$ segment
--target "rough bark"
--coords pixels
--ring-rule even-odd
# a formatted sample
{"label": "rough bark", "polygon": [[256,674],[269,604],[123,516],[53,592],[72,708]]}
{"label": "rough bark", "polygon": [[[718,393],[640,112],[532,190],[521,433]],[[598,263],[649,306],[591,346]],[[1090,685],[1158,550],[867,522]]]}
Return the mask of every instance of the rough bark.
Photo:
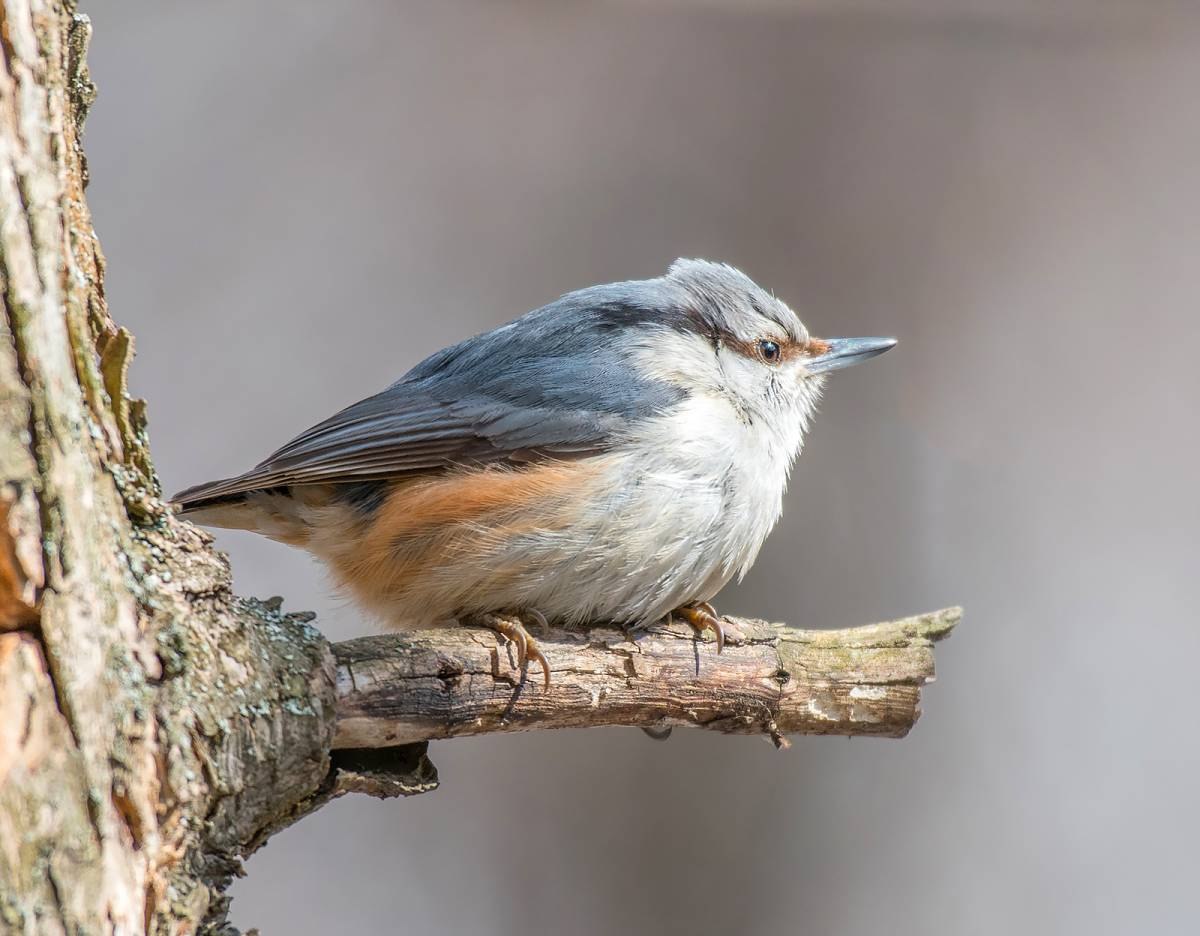
{"label": "rough bark", "polygon": [[134,342],[110,320],[104,294],[104,263],[84,198],[87,170],[79,135],[95,93],[85,61],[90,25],[70,0],[0,0],[0,628],[0,933],[183,933],[224,930],[225,888],[239,861],[276,830],[342,793],[409,794],[435,788],[436,773],[415,741],[479,731],[572,724],[693,724],[781,736],[794,730],[901,735],[915,718],[918,687],[932,673],[929,642],[949,629],[951,617],[825,635],[744,624],[749,639],[720,657],[670,631],[654,631],[633,645],[610,631],[546,639],[555,677],[551,692],[516,684],[500,661],[505,645],[491,634],[459,632],[359,641],[332,648],[304,615],[283,615],[279,603],[234,597],[227,567],[206,534],[175,518],[165,507],[149,455],[144,402],[129,399],[125,382]]}
{"label": "rough bark", "polygon": [[333,662],[327,643],[305,622],[230,594],[228,571],[203,534],[167,515],[149,462],[142,403],[128,399],[124,382],[133,342],[108,316],[103,289],[104,264],[84,199],[86,166],[78,137],[94,94],[84,59],[91,26],[69,1],[3,0],[0,4],[0,339],[0,882],[0,930],[15,932],[190,932],[221,917],[221,890],[242,851],[328,776],[333,720]]}
{"label": "rough bark", "polygon": [[962,615],[958,607],[898,621],[843,630],[803,630],[726,617],[726,629],[736,633],[719,656],[711,642],[700,642],[686,625],[659,625],[633,637],[619,630],[596,628],[583,632],[557,631],[538,637],[554,676],[545,688],[535,663],[527,679],[514,668],[513,647],[499,645],[491,632],[462,629],[427,631],[346,641],[333,647],[338,664],[336,750],[373,748],[490,732],[620,725],[658,729],[681,726],[767,736],[781,746],[788,734],[835,734],[903,737],[918,719],[920,688],[934,678],[933,642],[947,635]]}

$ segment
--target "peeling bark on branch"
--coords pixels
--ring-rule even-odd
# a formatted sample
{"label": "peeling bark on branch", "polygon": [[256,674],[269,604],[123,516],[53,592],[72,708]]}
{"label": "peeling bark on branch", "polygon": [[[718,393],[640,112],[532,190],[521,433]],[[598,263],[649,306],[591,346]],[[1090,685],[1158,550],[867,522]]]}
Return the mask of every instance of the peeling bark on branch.
{"label": "peeling bark on branch", "polygon": [[490,632],[461,628],[364,638],[334,645],[338,665],[336,749],[376,748],[480,733],[566,727],[633,726],[652,728],[687,726],[734,733],[767,735],[781,745],[788,734],[834,734],[903,737],[919,717],[920,687],[934,679],[933,642],[946,636],[961,618],[961,608],[951,608],[916,617],[846,630],[809,631],[727,617],[726,626],[741,633],[718,656],[712,643],[698,641],[686,625],[656,626],[632,639],[620,630],[556,631],[538,639],[552,667],[552,684],[545,690],[537,676],[523,681],[513,667],[513,649]]}
{"label": "peeling bark on branch", "polygon": [[508,650],[493,634],[463,629],[352,641],[332,648],[305,615],[284,615],[278,602],[235,598],[226,565],[206,534],[172,516],[162,504],[145,434],[145,404],[126,393],[133,338],[110,319],[104,296],[104,262],[83,195],[88,175],[79,136],[95,95],[85,61],[91,26],[70,0],[0,0],[0,670],[0,933],[227,933],[225,889],[241,860],[277,830],[348,791],[388,797],[436,788],[436,773],[424,754],[426,740],[489,731],[610,724],[654,726],[683,724],[781,737],[792,732],[903,735],[916,719],[919,688],[932,674],[931,643],[953,627],[957,610],[852,631],[804,632],[739,620],[747,639],[719,656],[681,632],[655,628],[632,643],[613,630],[550,634],[542,641],[555,673],[551,690],[515,679]]}

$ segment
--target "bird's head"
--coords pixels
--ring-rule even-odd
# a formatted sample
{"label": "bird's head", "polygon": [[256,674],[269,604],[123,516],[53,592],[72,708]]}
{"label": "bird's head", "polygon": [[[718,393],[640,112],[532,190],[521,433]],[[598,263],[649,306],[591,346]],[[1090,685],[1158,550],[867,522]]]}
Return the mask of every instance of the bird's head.
{"label": "bird's head", "polygon": [[657,377],[693,392],[724,394],[752,418],[797,421],[802,430],[818,399],[827,374],[883,353],[896,344],[895,338],[819,338],[812,336],[794,311],[732,266],[700,260],[677,260],[662,279],[645,281],[661,308],[660,324],[670,326],[657,328],[652,341],[644,343],[638,358]]}

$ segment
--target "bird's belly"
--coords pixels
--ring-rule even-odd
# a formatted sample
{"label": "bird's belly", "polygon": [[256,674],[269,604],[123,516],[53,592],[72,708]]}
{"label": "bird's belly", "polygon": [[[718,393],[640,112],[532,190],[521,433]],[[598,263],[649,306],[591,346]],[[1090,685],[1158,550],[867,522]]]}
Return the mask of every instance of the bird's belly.
{"label": "bird's belly", "polygon": [[314,534],[308,547],[328,561],[343,586],[394,626],[419,626],[466,613],[531,608],[566,624],[602,620],[634,624],[650,622],[688,601],[708,599],[749,564],[778,515],[782,486],[758,470],[749,475],[737,466],[750,464],[734,446],[693,452],[666,445],[624,450],[597,457],[508,470],[490,469],[448,476],[397,489],[361,536]]}
{"label": "bird's belly", "polygon": [[652,621],[688,600],[708,600],[735,573],[728,554],[729,520],[721,478],[681,474],[666,466],[647,466],[637,459],[628,458],[614,470],[602,495],[585,507],[578,523],[566,532],[561,550],[557,545],[547,552],[554,557],[529,584],[529,603],[544,613],[570,621],[613,620],[634,624]]}

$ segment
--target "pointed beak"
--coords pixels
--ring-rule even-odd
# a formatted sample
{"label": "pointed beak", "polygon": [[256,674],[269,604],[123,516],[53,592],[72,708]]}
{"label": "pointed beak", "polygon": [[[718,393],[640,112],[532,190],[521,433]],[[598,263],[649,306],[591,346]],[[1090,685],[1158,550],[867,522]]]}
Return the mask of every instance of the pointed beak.
{"label": "pointed beak", "polygon": [[824,351],[806,362],[805,369],[809,375],[829,372],[851,366],[882,354],[897,344],[897,339],[892,337],[870,337],[866,338],[833,338],[813,341],[826,346]]}

